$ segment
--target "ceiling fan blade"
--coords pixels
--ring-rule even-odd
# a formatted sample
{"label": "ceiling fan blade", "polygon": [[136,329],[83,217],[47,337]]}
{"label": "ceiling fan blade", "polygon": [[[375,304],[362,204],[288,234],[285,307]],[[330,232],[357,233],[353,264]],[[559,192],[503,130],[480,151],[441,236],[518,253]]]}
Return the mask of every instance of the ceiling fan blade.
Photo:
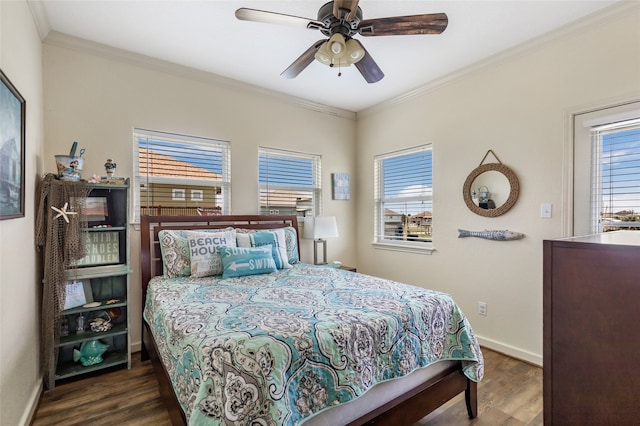
{"label": "ceiling fan blade", "polygon": [[359,41],[354,39],[361,46],[365,53],[362,59],[354,64],[359,71],[368,83],[375,83],[381,80],[384,76],[384,74],[377,64],[373,59],[366,49],[362,45]]}
{"label": "ceiling fan blade", "polygon": [[293,79],[309,65],[314,61],[316,51],[327,41],[323,38],[315,43],[300,56],[286,69],[281,73],[281,76],[288,79]]}
{"label": "ceiling fan blade", "polygon": [[[351,21],[355,17],[358,6],[359,0],[333,0],[333,15],[338,19],[343,19],[343,18],[347,21]],[[344,12],[348,10],[348,13]]]}
{"label": "ceiling fan blade", "polygon": [[240,20],[283,25],[298,27],[315,29],[324,28],[324,24],[320,21],[307,18],[267,11],[245,8],[238,8],[235,13],[236,18]]}
{"label": "ceiling fan blade", "polygon": [[431,34],[440,34],[447,28],[448,22],[448,16],[444,13],[437,13],[435,14],[428,14],[404,16],[382,18],[366,20],[362,20],[359,25],[358,31],[363,36],[379,36],[402,35]]}

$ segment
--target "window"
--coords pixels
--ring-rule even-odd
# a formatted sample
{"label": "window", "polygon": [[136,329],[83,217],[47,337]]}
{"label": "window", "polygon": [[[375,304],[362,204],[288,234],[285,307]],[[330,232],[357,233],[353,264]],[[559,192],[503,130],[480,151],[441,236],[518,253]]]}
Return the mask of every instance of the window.
{"label": "window", "polygon": [[185,190],[183,189],[172,189],[172,200],[177,201],[184,201],[185,199]]}
{"label": "window", "polygon": [[432,184],[432,152],[431,145],[425,145],[414,148],[382,155],[375,157],[375,225],[374,242],[399,246],[419,248],[431,248],[432,234],[433,191]]}
{"label": "window", "polygon": [[228,142],[204,138],[137,129],[133,133],[136,164],[135,191],[134,197],[135,221],[139,220],[139,214],[162,215],[196,215],[204,209],[219,211],[223,214],[230,214],[230,151]]}
{"label": "window", "polygon": [[272,214],[295,215],[301,218],[307,216],[314,216],[320,214],[321,186],[321,174],[320,165],[321,157],[316,155],[264,148],[259,148],[259,168],[258,172],[259,184],[259,214]]}
{"label": "window", "polygon": [[593,232],[597,233],[623,229],[640,230],[640,118],[591,127],[592,141],[592,182],[591,189],[592,211],[591,216]]}

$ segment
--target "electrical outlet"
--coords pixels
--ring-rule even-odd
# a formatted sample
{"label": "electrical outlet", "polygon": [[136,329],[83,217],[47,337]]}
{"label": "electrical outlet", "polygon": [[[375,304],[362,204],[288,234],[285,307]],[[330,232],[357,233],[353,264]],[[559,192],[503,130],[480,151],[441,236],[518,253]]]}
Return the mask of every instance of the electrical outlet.
{"label": "electrical outlet", "polygon": [[478,314],[481,315],[486,316],[487,314],[487,304],[484,302],[478,302]]}

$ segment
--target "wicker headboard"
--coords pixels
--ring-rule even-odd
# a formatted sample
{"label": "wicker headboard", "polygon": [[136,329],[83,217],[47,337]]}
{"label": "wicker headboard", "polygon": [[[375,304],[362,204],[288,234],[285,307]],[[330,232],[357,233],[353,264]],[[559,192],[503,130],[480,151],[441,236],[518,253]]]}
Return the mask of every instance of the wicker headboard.
{"label": "wicker headboard", "polygon": [[[145,303],[148,282],[152,277],[163,274],[163,268],[158,235],[159,231],[169,229],[191,229],[195,230],[225,228],[231,226],[246,229],[266,229],[281,228],[292,226],[298,235],[297,216],[248,215],[204,216],[153,216],[141,215],[141,270],[142,302]],[[298,256],[299,254],[299,234],[298,237]]]}

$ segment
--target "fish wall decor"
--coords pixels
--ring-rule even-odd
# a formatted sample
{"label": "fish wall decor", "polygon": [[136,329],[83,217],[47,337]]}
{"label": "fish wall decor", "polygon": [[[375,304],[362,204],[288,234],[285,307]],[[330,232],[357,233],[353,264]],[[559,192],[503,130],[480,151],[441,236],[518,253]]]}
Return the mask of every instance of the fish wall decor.
{"label": "fish wall decor", "polygon": [[506,230],[495,230],[473,231],[458,229],[459,234],[457,238],[474,237],[481,238],[491,240],[501,241],[514,240],[525,238],[525,234]]}

